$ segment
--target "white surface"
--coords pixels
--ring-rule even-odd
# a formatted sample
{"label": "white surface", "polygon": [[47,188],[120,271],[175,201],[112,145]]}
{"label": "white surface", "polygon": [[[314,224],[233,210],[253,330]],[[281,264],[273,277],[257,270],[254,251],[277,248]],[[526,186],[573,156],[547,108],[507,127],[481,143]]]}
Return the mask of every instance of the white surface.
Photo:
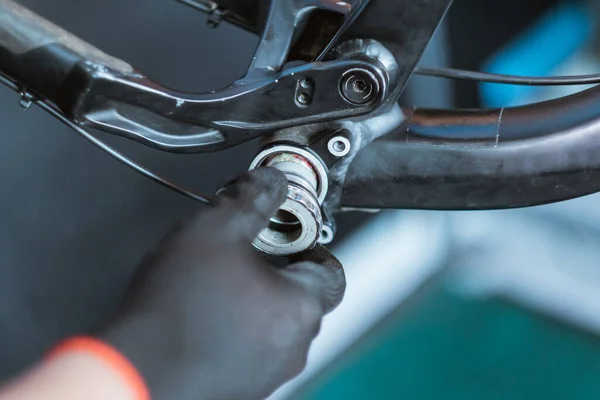
{"label": "white surface", "polygon": [[484,213],[458,214],[450,216],[449,222],[454,240],[453,247],[455,256],[452,261],[454,272],[451,279],[454,288],[468,295],[506,297],[539,312],[600,335],[600,195],[595,195],[563,203],[525,210],[503,211]]}

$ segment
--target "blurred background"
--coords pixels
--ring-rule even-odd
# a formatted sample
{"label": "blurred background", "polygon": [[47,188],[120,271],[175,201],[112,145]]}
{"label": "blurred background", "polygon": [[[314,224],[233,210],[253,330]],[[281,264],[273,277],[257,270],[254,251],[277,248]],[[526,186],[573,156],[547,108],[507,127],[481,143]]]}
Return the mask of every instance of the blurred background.
{"label": "blurred background", "polygon": [[[339,217],[340,235],[333,249],[347,268],[348,292],[343,305],[328,317],[310,355],[308,370],[273,395],[272,399],[599,399],[600,395],[600,199],[597,195],[560,204],[523,210],[466,213],[387,211],[377,215],[347,214]],[[200,209],[198,205],[151,182],[124,167],[36,108],[23,112],[14,93],[0,87],[0,125],[5,141],[0,148],[0,185],[5,188],[0,199],[0,380],[6,380],[40,357],[56,341],[68,335],[95,330],[112,314],[140,256],[174,223]],[[225,23],[215,30],[207,29],[205,16],[171,0],[102,0],[21,0],[27,6],[115,56],[126,59],[153,79],[185,91],[208,91],[220,88],[244,74],[258,38]],[[598,73],[600,69],[597,26],[600,21],[600,1],[505,0],[501,1],[457,0],[423,58],[422,65],[449,66],[503,73],[536,75]],[[246,169],[257,149],[256,143],[213,155],[168,155],[101,133],[101,137],[136,160],[174,180],[202,192],[213,193],[222,182]],[[404,104],[445,107],[509,106],[561,96],[583,87],[542,89],[445,81],[415,77],[404,95]]]}

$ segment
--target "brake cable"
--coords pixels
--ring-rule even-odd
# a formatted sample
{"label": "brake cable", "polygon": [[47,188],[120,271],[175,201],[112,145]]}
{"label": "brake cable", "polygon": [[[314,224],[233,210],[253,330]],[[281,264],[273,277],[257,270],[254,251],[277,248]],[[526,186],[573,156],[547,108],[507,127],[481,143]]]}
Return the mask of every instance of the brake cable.
{"label": "brake cable", "polygon": [[138,163],[96,137],[85,129],[67,118],[63,113],[52,104],[44,100],[36,98],[26,91],[21,90],[18,84],[4,75],[0,73],[0,83],[19,94],[23,97],[25,102],[22,106],[26,109],[33,103],[70,128],[92,144],[120,162],[155,182],[175,192],[205,204],[210,204],[213,202],[207,197],[193,192],[167,179],[160,176],[156,173]]}
{"label": "brake cable", "polygon": [[552,86],[577,85],[600,84],[600,74],[568,76],[537,77],[531,76],[520,76],[490,73],[449,68],[416,67],[414,74],[431,77],[436,77],[450,79],[467,80],[503,84],[510,84],[528,86]]}

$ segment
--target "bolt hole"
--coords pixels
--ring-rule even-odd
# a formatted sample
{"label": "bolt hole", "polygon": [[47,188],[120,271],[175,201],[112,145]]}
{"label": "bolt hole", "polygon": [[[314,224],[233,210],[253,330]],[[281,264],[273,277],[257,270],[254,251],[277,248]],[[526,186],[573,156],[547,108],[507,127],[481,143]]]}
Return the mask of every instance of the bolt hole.
{"label": "bolt hole", "polygon": [[353,89],[357,92],[363,93],[364,92],[367,90],[367,84],[362,80],[360,79],[353,82]]}
{"label": "bolt hole", "polygon": [[335,141],[332,145],[333,149],[337,152],[341,153],[345,151],[346,150],[346,146],[344,142],[340,141]]}

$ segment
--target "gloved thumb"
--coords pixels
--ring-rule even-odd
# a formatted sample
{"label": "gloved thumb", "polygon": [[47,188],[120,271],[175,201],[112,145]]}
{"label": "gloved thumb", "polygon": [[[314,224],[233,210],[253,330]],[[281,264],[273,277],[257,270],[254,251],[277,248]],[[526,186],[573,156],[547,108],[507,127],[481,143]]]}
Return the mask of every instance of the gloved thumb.
{"label": "gloved thumb", "polygon": [[236,241],[252,242],[268,224],[271,217],[275,215],[280,206],[284,202],[287,191],[287,179],[283,173],[273,168],[262,168],[247,173],[221,191],[217,197],[215,206],[210,212],[210,218],[203,222],[219,224],[220,234],[226,236],[225,239]]}

